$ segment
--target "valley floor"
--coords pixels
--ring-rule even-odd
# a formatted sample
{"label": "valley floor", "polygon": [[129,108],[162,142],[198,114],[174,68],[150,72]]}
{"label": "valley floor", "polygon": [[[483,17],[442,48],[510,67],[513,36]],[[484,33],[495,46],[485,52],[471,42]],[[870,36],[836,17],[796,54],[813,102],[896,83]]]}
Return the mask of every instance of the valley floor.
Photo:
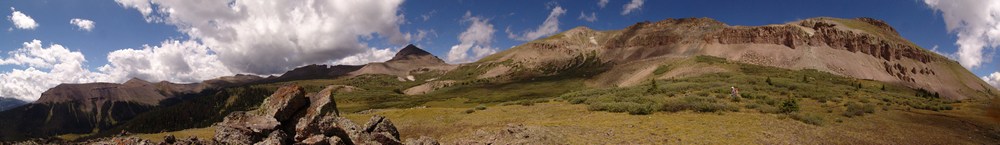
{"label": "valley floor", "polygon": [[987,144],[1000,142],[997,132],[983,132],[991,128],[972,121],[946,116],[938,112],[919,110],[908,111],[900,110],[880,111],[872,115],[849,118],[845,117],[838,118],[841,122],[830,121],[820,126],[807,124],[790,118],[782,114],[769,114],[750,112],[700,113],[688,111],[673,113],[660,112],[647,115],[630,115],[626,113],[612,113],[600,111],[588,111],[586,105],[575,105],[563,102],[550,102],[525,106],[519,105],[493,106],[466,114],[467,108],[450,108],[438,107],[378,110],[365,114],[348,114],[344,115],[356,122],[363,122],[369,117],[376,114],[391,118],[399,129],[404,138],[414,138],[424,135],[438,138],[442,143],[450,144],[466,140],[492,139],[497,137],[482,137],[494,132],[508,130],[510,125],[523,125],[526,130],[522,133],[528,142],[543,144]]}

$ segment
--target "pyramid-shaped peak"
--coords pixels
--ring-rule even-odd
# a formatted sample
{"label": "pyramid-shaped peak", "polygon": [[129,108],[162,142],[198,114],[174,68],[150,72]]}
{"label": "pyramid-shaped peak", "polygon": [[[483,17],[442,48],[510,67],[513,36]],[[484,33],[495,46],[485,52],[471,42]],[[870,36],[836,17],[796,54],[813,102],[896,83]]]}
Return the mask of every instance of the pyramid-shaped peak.
{"label": "pyramid-shaped peak", "polygon": [[405,47],[397,52],[395,56],[391,59],[388,61],[402,60],[406,60],[412,58],[417,58],[423,56],[432,56],[432,54],[411,44],[410,44]]}
{"label": "pyramid-shaped peak", "polygon": [[123,83],[123,85],[128,86],[140,86],[152,84],[150,82],[137,78],[134,77]]}

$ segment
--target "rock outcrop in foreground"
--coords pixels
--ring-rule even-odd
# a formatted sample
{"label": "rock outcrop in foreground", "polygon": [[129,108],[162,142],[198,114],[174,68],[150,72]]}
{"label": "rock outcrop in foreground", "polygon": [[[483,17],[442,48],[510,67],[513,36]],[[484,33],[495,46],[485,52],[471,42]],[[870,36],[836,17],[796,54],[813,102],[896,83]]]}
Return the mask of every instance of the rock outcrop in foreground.
{"label": "rock outcrop in foreground", "polygon": [[[365,125],[359,125],[346,118],[340,116],[331,94],[344,87],[332,85],[317,93],[306,94],[301,86],[290,84],[280,88],[270,96],[255,110],[232,113],[225,117],[224,121],[215,124],[216,128],[214,139],[208,140],[194,138],[178,139],[173,136],[167,136],[161,144],[239,144],[272,145],[295,144],[318,145],[324,144],[335,145],[350,145],[357,144],[376,145],[380,144],[399,145],[435,145],[439,144],[435,139],[424,136],[417,139],[409,139],[405,141],[401,141],[399,132],[389,119],[381,116],[373,116]],[[131,137],[114,137],[96,139],[83,142],[79,144],[157,144],[148,140]],[[25,143],[39,143],[39,140]]]}
{"label": "rock outcrop in foreground", "polygon": [[[302,88],[295,84],[291,84],[280,88],[271,96],[262,103],[259,109],[245,112],[236,112],[229,115],[221,122],[216,124],[217,128],[214,138],[218,143],[225,144],[403,144],[396,128],[388,118],[377,116],[372,117],[369,122],[361,126],[343,117],[340,117],[336,107],[336,103],[330,95],[335,87],[329,87],[315,94],[306,95]],[[406,144],[438,144],[435,140],[425,137],[415,140],[408,140]]]}

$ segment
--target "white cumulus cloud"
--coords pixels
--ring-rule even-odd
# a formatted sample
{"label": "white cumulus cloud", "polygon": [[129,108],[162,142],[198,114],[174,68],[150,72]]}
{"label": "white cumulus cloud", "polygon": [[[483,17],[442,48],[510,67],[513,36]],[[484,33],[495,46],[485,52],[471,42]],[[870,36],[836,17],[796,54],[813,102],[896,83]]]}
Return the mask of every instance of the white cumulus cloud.
{"label": "white cumulus cloud", "polygon": [[382,62],[387,61],[393,57],[397,51],[387,48],[383,49],[371,48],[366,51],[355,55],[346,57],[342,59],[335,61],[331,64],[355,65],[359,65],[366,64],[370,62]]}
{"label": "white cumulus cloud", "polygon": [[967,68],[975,68],[982,65],[986,60],[983,55],[986,48],[994,48],[1000,44],[1000,1],[992,0],[923,0],[927,5],[933,9],[941,12],[948,30],[953,33],[957,33],[958,40],[955,42],[958,46],[958,50],[955,54],[962,65]]}
{"label": "white cumulus cloud", "polygon": [[33,18],[25,14],[20,11],[17,11],[14,7],[10,7],[11,11],[13,11],[9,17],[8,15],[8,19],[14,24],[15,28],[22,29],[34,29],[38,27],[39,25]]}
{"label": "white cumulus cloud", "polygon": [[365,53],[370,49],[364,41],[380,38],[394,44],[402,44],[407,42],[407,34],[400,32],[400,25],[406,22],[400,10],[401,0],[336,0],[256,1],[216,1],[194,0],[115,0],[121,5],[128,8],[134,8],[144,15],[149,22],[159,22],[174,25],[193,40],[197,40],[215,52],[221,62],[232,71],[266,75],[280,73],[301,65],[330,62]]}
{"label": "white cumulus cloud", "polygon": [[75,18],[70,20],[70,24],[76,25],[80,30],[91,31],[95,26],[95,22],[85,19]]}
{"label": "white cumulus cloud", "polygon": [[461,63],[470,62],[487,55],[495,53],[497,49],[492,47],[493,37],[496,31],[491,23],[490,24],[488,19],[485,19],[478,16],[472,16],[470,12],[467,11],[462,20],[461,23],[471,23],[467,29],[459,35],[460,44],[452,46],[448,54],[447,60],[452,63]]}
{"label": "white cumulus cloud", "polygon": [[636,11],[640,10],[644,2],[644,0],[632,0],[632,1],[623,6],[623,10],[621,13],[621,15],[627,15],[635,11]]}
{"label": "white cumulus cloud", "polygon": [[558,17],[566,13],[566,10],[559,6],[555,6],[550,13],[543,23],[539,26],[535,30],[526,32],[522,35],[515,34],[508,29],[505,31],[508,33],[508,37],[512,39],[524,41],[528,41],[537,39],[541,37],[548,36],[557,33],[559,30],[559,22]]}
{"label": "white cumulus cloud", "polygon": [[92,71],[86,68],[84,54],[78,51],[73,51],[59,44],[52,44],[44,48],[41,40],[34,40],[30,42],[25,42],[22,47],[7,53],[8,57],[0,57],[0,65],[11,65],[21,67],[26,69],[16,69],[6,72],[0,72],[0,97],[9,97],[29,101],[37,100],[41,93],[57,85],[65,83],[85,83],[102,82],[121,83],[132,78],[137,78],[149,81],[168,81],[180,83],[192,83],[224,76],[234,75],[221,62],[215,54],[205,46],[193,41],[184,41],[172,40],[164,41],[158,46],[145,45],[140,49],[124,49],[114,51],[108,54],[108,64],[99,67],[98,71]]}
{"label": "white cumulus cloud", "polygon": [[92,72],[84,68],[83,65],[86,61],[84,55],[77,51],[72,51],[58,44],[52,44],[47,47],[43,47],[41,40],[31,40],[33,41],[23,43],[22,47],[13,51],[7,52],[7,58],[0,57],[0,65],[12,65],[26,67],[25,69],[16,69],[6,72],[0,72],[0,97],[9,97],[29,101],[37,100],[41,93],[50,88],[62,83],[78,83],[102,81],[106,80],[106,76],[101,74]]}
{"label": "white cumulus cloud", "polygon": [[609,0],[599,0],[598,3],[599,8],[604,8],[609,2]]}
{"label": "white cumulus cloud", "polygon": [[993,72],[992,74],[985,76],[981,77],[981,79],[982,79],[989,84],[994,87],[999,88],[1000,88],[1000,72]]}
{"label": "white cumulus cloud", "polygon": [[192,83],[224,76],[233,75],[234,73],[224,66],[217,56],[211,52],[208,48],[194,41],[167,40],[162,42],[159,46],[153,46],[145,45],[140,49],[133,49],[131,48],[118,50],[108,53],[107,58],[109,63],[99,68],[100,71],[106,74],[111,82],[123,82],[131,78],[137,78],[149,81],[167,81],[179,83]]}
{"label": "white cumulus cloud", "polygon": [[598,20],[596,13],[593,12],[589,15],[587,15],[581,11],[581,13],[579,17],[577,18],[580,20],[582,20],[590,22],[594,22]]}

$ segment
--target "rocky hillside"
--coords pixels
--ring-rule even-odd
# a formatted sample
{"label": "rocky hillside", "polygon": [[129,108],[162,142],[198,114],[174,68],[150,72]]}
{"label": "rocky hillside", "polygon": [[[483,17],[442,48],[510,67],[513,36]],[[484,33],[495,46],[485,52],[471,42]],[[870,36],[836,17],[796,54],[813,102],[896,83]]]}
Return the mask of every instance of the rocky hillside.
{"label": "rocky hillside", "polygon": [[0,129],[0,140],[8,140],[47,136],[70,133],[82,134],[98,132],[126,122],[136,116],[160,106],[167,106],[197,95],[203,91],[212,91],[216,89],[246,84],[261,79],[260,77],[247,75],[238,75],[209,80],[194,84],[176,84],[168,82],[151,83],[140,79],[133,79],[121,84],[110,83],[62,84],[48,90],[35,102],[5,111],[0,112]]}
{"label": "rocky hillside", "polygon": [[[487,57],[475,64],[505,69],[503,75],[491,74],[500,77],[531,73],[550,76],[555,71],[581,67],[581,62],[597,60],[609,70],[601,73],[590,84],[597,86],[630,86],[651,78],[674,78],[683,76],[653,74],[656,67],[666,61],[700,55],[714,56],[745,63],[786,68],[795,70],[814,69],[848,77],[894,83],[938,93],[943,97],[957,100],[983,98],[996,90],[962,67],[958,63],[919,47],[902,37],[884,21],[868,18],[847,19],[831,18],[815,18],[781,24],[758,26],[731,26],[709,18],[686,18],[682,19],[669,19],[657,22],[641,22],[621,30],[598,31],[583,27],[578,27],[550,37],[533,41]],[[710,72],[665,72],[660,74],[711,73],[712,68],[693,68],[689,66],[674,71],[706,70]],[[587,69],[600,69],[595,67]],[[596,57],[588,59],[592,55]]]}

